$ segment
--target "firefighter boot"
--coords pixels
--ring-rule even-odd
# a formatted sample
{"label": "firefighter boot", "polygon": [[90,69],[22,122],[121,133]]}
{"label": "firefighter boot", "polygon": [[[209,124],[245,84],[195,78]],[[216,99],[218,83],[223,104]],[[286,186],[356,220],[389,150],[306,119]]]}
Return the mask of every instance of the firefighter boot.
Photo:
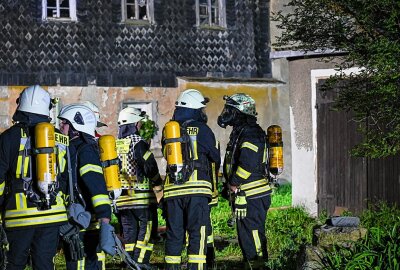
{"label": "firefighter boot", "polygon": [[207,269],[217,269],[216,265],[215,256],[215,250],[213,246],[208,246],[207,249],[206,261]]}

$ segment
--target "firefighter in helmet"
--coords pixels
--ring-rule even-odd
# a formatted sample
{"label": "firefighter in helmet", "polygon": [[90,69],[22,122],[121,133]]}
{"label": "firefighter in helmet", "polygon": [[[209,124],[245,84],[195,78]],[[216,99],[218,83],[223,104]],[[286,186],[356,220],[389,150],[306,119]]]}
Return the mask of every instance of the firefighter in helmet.
{"label": "firefighter in helmet", "polygon": [[[31,256],[33,269],[54,269],[53,258],[56,254],[57,249],[59,226],[67,222],[67,215],[60,187],[65,186],[65,179],[61,175],[65,168],[66,162],[64,158],[67,146],[55,141],[55,131],[54,126],[50,124],[50,111],[52,104],[50,94],[38,85],[34,85],[23,90],[17,100],[18,106],[13,117],[14,125],[2,133],[0,137],[0,204],[3,215],[3,225],[5,229],[9,244],[6,269],[25,269],[30,252]],[[43,144],[47,143],[48,147],[43,148]],[[44,179],[42,175],[47,175]]]}
{"label": "firefighter in helmet", "polygon": [[86,206],[86,210],[92,213],[92,219],[88,228],[80,233],[80,237],[83,242],[85,257],[83,260],[75,261],[67,257],[67,269],[71,270],[74,269],[101,269],[101,263],[97,255],[97,250],[98,246],[105,252],[114,256],[115,252],[114,230],[111,224],[109,224],[111,217],[111,207],[99,155],[98,145],[95,139],[96,118],[94,112],[90,110],[87,106],[80,104],[71,104],[63,107],[58,116],[60,120],[60,130],[69,137],[69,146],[72,172],[72,176],[74,183],[76,196],[80,202]]}
{"label": "firefighter in helmet", "polygon": [[138,264],[143,269],[151,269],[149,262],[157,232],[158,221],[157,216],[157,196],[162,194],[162,182],[156,161],[148,143],[139,134],[141,123],[145,116],[145,113],[136,108],[128,107],[120,111],[118,119],[119,130],[118,134],[117,147],[118,157],[120,161],[120,173],[122,188],[122,195],[118,198],[116,203],[120,222],[122,229],[122,234],[125,245],[125,249]]}
{"label": "firefighter in helmet", "polygon": [[226,103],[222,112],[218,118],[218,125],[222,127],[231,126],[233,127],[227,147],[223,166],[224,176],[228,184],[227,186],[234,195],[234,207],[239,243],[244,259],[246,267],[251,267],[248,269],[265,269],[265,263],[268,259],[267,246],[267,240],[265,234],[265,224],[267,212],[271,201],[270,197],[271,189],[266,178],[267,146],[266,135],[264,131],[257,123],[255,103],[254,99],[246,94],[241,93],[223,97]]}
{"label": "firefighter in helmet", "polygon": [[[165,257],[166,269],[180,269],[181,255],[186,233],[188,234],[187,252],[188,256],[188,269],[202,269],[206,266],[207,228],[210,223],[210,214],[209,203],[212,197],[212,175],[211,171],[212,163],[220,165],[220,152],[213,132],[207,125],[207,117],[204,110],[208,101],[198,90],[188,89],[180,94],[175,104],[175,109],[172,120],[165,125],[163,132],[163,154],[169,161],[172,147],[176,143],[182,143],[182,153],[176,153],[183,155],[182,171],[177,172],[173,164],[168,164],[167,171],[167,176],[164,183],[164,215],[166,219],[167,226],[165,250]],[[186,134],[188,139],[172,138],[168,127],[179,124],[180,134]]]}

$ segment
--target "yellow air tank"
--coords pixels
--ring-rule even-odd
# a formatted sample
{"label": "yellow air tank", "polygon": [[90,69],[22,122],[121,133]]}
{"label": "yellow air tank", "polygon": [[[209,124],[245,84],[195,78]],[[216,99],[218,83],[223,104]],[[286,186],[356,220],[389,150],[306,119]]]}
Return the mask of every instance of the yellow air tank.
{"label": "yellow air tank", "polygon": [[54,149],[55,149],[55,133],[54,126],[49,123],[40,123],[35,126],[35,148],[34,152],[36,155],[36,172],[38,189],[44,194],[47,202],[46,208],[49,209],[51,208],[50,203],[50,194],[53,190],[55,186],[56,180],[56,157]]}
{"label": "yellow air tank", "polygon": [[277,125],[272,125],[268,127],[267,132],[268,139],[269,145],[269,164],[270,172],[274,175],[276,176],[282,173],[284,164],[283,159],[283,150],[282,131],[281,127]]}
{"label": "yellow air tank", "polygon": [[171,120],[172,121],[167,122],[164,129],[164,137],[166,142],[165,149],[165,154],[167,161],[167,165],[169,169],[168,172],[175,174],[175,179],[179,178],[178,175],[183,167],[182,145],[179,140],[181,136],[179,123]]}
{"label": "yellow air tank", "polygon": [[103,135],[98,140],[100,152],[100,158],[102,163],[103,169],[103,173],[105,178],[107,189],[114,200],[120,196],[122,191],[121,186],[121,182],[119,178],[119,170],[117,153],[116,146],[116,141],[113,135]]}

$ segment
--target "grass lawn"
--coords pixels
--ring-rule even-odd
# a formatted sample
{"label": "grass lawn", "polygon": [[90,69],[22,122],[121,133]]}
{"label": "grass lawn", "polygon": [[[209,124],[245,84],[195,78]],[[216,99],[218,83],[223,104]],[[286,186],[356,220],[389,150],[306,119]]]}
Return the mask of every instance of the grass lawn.
{"label": "grass lawn", "polygon": [[[276,208],[287,207],[291,205],[291,185],[283,185],[278,188],[274,189],[272,196],[272,204],[267,219],[266,229],[268,241],[268,248],[270,253],[270,257],[277,258],[283,247],[288,244],[282,236],[282,232],[279,228],[287,230],[278,224],[281,222],[291,222],[295,224],[308,217],[303,210],[294,208],[282,209],[278,211],[270,211]],[[212,209],[212,219],[214,231],[216,250],[216,258],[219,269],[241,269],[238,263],[242,260],[241,252],[237,243],[236,232],[235,228],[231,228],[226,224],[231,215],[231,210],[227,200],[220,198],[218,205]],[[155,248],[152,256],[151,261],[162,269],[164,256],[164,241],[155,244]],[[121,269],[119,259],[107,256],[106,263],[108,269]],[[62,253],[56,255],[56,269],[65,269],[65,265]],[[165,226],[165,222],[159,215],[159,227]],[[184,251],[183,258],[183,262],[187,259]],[[294,214],[295,218],[292,217]]]}

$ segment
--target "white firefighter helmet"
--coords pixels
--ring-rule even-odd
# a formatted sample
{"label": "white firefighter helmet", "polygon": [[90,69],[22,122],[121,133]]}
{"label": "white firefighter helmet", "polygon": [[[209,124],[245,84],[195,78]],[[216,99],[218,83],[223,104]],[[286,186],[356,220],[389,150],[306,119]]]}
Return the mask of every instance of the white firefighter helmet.
{"label": "white firefighter helmet", "polygon": [[63,107],[59,113],[58,118],[63,120],[64,119],[69,121],[75,130],[88,134],[95,137],[95,130],[97,121],[94,112],[88,107],[82,104],[74,103],[76,104],[70,104]]}
{"label": "white firefighter helmet", "polygon": [[231,106],[237,109],[241,112],[248,115],[255,116],[257,115],[256,110],[255,104],[255,100],[250,96],[246,94],[242,93],[238,93],[233,95],[229,97],[227,96],[223,96],[226,101],[226,105]]}
{"label": "white firefighter helmet", "polygon": [[90,108],[95,114],[96,119],[97,123],[97,127],[100,127],[107,126],[106,124],[100,121],[100,114],[99,109],[97,105],[90,101],[86,101],[82,103],[82,104]]}
{"label": "white firefighter helmet", "polygon": [[136,123],[144,119],[145,112],[143,112],[139,109],[131,107],[127,107],[120,111],[118,119],[118,124],[119,126],[123,125]]}
{"label": "white firefighter helmet", "polygon": [[182,107],[194,109],[198,109],[206,107],[206,103],[209,101],[208,98],[204,98],[204,97],[198,90],[194,89],[188,89],[186,90],[180,94],[175,104],[176,107]]}
{"label": "white firefighter helmet", "polygon": [[48,116],[50,116],[51,102],[51,98],[49,93],[38,85],[34,85],[27,88],[22,91],[17,101],[18,105],[17,110],[20,111],[38,114]]}

